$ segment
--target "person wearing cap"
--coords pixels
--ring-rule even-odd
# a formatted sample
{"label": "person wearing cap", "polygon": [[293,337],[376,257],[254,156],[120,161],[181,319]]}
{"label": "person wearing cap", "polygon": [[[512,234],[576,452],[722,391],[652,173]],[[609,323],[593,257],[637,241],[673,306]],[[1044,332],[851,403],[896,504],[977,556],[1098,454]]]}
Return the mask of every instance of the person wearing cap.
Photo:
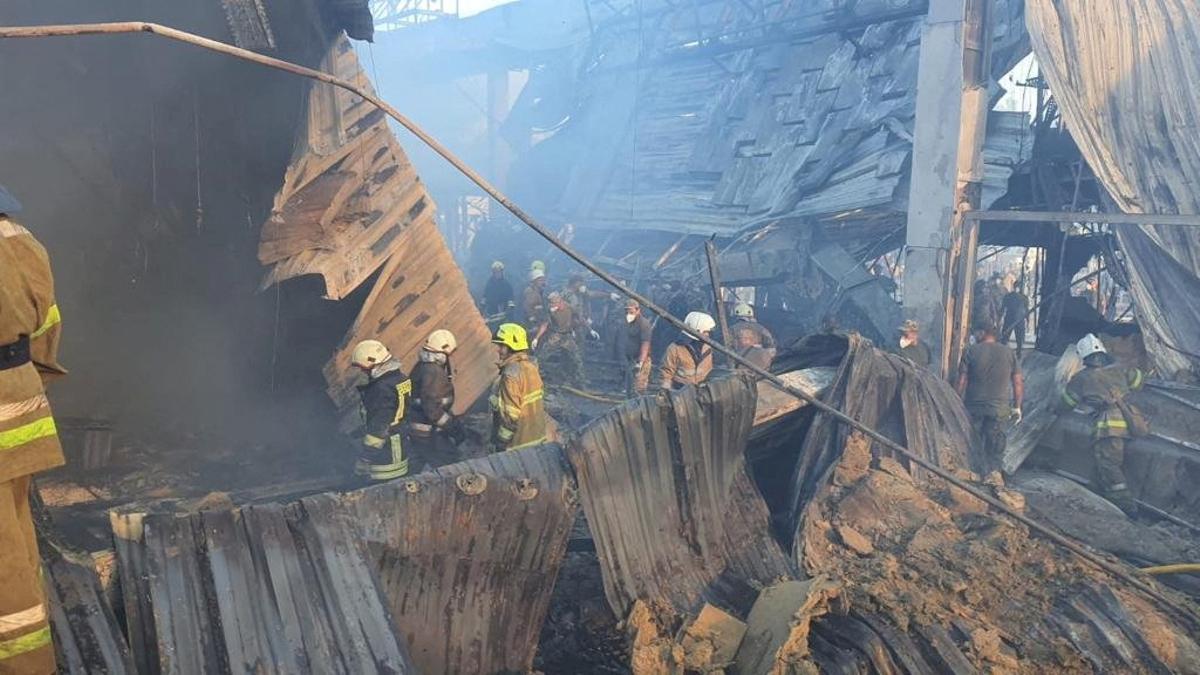
{"label": "person wearing cap", "polygon": [[498,260],[491,264],[491,275],[484,289],[483,296],[483,306],[485,316],[492,316],[501,315],[509,311],[514,305],[514,289],[505,276],[505,264]]}
{"label": "person wearing cap", "polygon": [[21,210],[19,202],[0,185],[0,673],[28,673],[47,674],[56,672],[55,654],[30,503],[30,492],[34,474],[64,464],[63,454],[46,389],[48,382],[66,373],[57,356],[62,321],[55,297],[53,276],[48,253],[34,235],[13,217]]}
{"label": "person wearing cap", "polygon": [[711,374],[713,367],[713,354],[711,348],[696,336],[709,337],[716,324],[711,316],[702,312],[689,312],[684,322],[687,330],[666,349],[660,369],[660,388],[665,389],[680,389],[689,385],[693,386],[703,383]]}
{"label": "person wearing cap", "polygon": [[554,373],[556,380],[576,385],[581,384],[583,370],[579,348],[575,333],[576,325],[572,309],[560,292],[551,292],[548,296],[548,309],[546,318],[541,324],[532,342],[532,348],[536,351],[541,347],[541,359],[549,368],[548,373]]}
{"label": "person wearing cap", "polygon": [[544,271],[540,269],[532,269],[529,274],[529,284],[524,290],[522,297],[522,308],[524,315],[525,323],[529,330],[536,330],[546,317],[546,299],[545,295],[546,283],[546,276]]}
{"label": "person wearing cap", "polygon": [[997,341],[998,329],[995,324],[982,324],[975,327],[976,342],[965,351],[956,390],[963,400],[969,416],[977,448],[982,448],[989,464],[987,472],[998,470],[1005,450],[1007,429],[1010,424],[1021,420],[1024,391],[1024,379],[1016,355],[1011,349]]}
{"label": "person wearing cap", "polygon": [[640,305],[636,300],[626,298],[622,325],[618,333],[620,345],[620,356],[625,363],[624,374],[624,386],[626,395],[633,396],[644,394],[648,386],[652,367],[651,358],[652,324],[642,313]]}
{"label": "person wearing cap", "polygon": [[498,327],[491,341],[496,344],[499,358],[499,372],[492,386],[489,402],[493,415],[491,443],[494,451],[516,450],[541,444],[547,440],[547,421],[544,406],[543,382],[537,365],[530,357],[526,330],[518,324],[506,323]]}
{"label": "person wearing cap", "polygon": [[1092,446],[1100,487],[1100,493],[1130,515],[1136,513],[1136,503],[1127,485],[1123,465],[1126,439],[1138,430],[1133,426],[1141,415],[1125,398],[1142,387],[1145,377],[1140,369],[1118,365],[1097,336],[1089,333],[1076,344],[1075,351],[1085,366],[1069,380],[1062,394],[1062,410],[1080,408],[1091,413],[1093,420],[1093,439]]}
{"label": "person wearing cap", "polygon": [[[591,308],[592,295],[587,287],[581,274],[572,274],[562,294],[564,299],[571,308],[576,325],[577,336],[581,339],[585,336],[591,337],[595,341],[601,337],[594,329]],[[605,298],[606,294],[600,293],[598,297]]]}
{"label": "person wearing cap", "polygon": [[908,359],[921,368],[928,368],[932,362],[932,354],[928,346],[920,341],[919,324],[914,320],[910,319],[903,322],[898,330],[900,334],[898,354]]}

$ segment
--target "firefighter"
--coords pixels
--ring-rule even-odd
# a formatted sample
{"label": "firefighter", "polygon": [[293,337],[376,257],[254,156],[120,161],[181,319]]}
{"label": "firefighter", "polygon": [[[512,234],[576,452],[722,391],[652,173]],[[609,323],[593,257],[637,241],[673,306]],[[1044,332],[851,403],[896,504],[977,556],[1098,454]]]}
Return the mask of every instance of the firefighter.
{"label": "firefighter", "polygon": [[491,265],[491,275],[484,289],[483,296],[484,315],[489,317],[504,314],[514,307],[514,291],[512,285],[505,277],[505,264],[497,259]]}
{"label": "firefighter", "polygon": [[545,442],[547,437],[547,424],[543,401],[543,383],[537,367],[528,354],[529,345],[526,330],[518,324],[508,323],[499,326],[492,340],[496,344],[499,358],[499,374],[494,382],[489,400],[493,413],[492,440],[494,451],[514,450],[537,445]]}
{"label": "firefighter", "polygon": [[529,274],[529,285],[523,290],[522,301],[522,308],[526,326],[532,330],[536,330],[545,318],[545,311],[546,299],[545,295],[546,281],[546,276],[544,271],[540,269],[533,269]]}
{"label": "firefighter", "polygon": [[368,382],[359,387],[363,411],[364,431],[356,473],[374,481],[388,480],[406,475],[408,471],[408,462],[403,450],[402,427],[408,401],[412,391],[412,381],[403,373],[400,363],[380,341],[364,340],[353,349],[351,364],[367,374]]}
{"label": "firefighter", "polygon": [[756,320],[753,308],[750,304],[743,302],[738,302],[735,306],[733,311],[736,321],[730,328],[731,333],[736,336],[739,330],[744,328],[755,331],[758,335],[759,346],[764,349],[769,350],[773,359],[777,345],[771,332],[764,326]]}
{"label": "firefighter", "polygon": [[[769,370],[774,357],[774,350],[767,350],[761,343],[761,334],[744,324],[735,330],[731,329],[734,335],[734,343],[737,353],[751,363],[765,370]],[[749,370],[746,366],[738,364],[737,368],[743,370]]]}
{"label": "firefighter", "polygon": [[660,371],[662,389],[679,389],[689,385],[698,385],[707,379],[713,368],[713,357],[711,348],[699,340],[696,336],[709,336],[715,325],[715,321],[710,315],[700,312],[690,312],[686,317],[684,322],[687,329],[676,342],[670,344],[664,355]]}
{"label": "firefighter", "polygon": [[583,370],[578,341],[575,334],[576,324],[572,309],[560,292],[551,292],[548,297],[548,310],[546,319],[540,324],[532,344],[535,350],[541,347],[542,358],[555,374],[555,382],[564,382],[575,385],[581,384]]}
{"label": "firefighter", "polygon": [[0,667],[0,673],[55,673],[56,667],[29,498],[32,474],[64,464],[63,457],[44,384],[65,371],[56,361],[60,332],[60,317],[54,296],[54,285],[47,252],[30,232],[10,217],[21,209],[5,189],[0,187]]}
{"label": "firefighter", "polygon": [[1094,335],[1088,334],[1076,344],[1075,351],[1085,366],[1069,380],[1062,394],[1063,407],[1069,409],[1081,406],[1091,410],[1094,421],[1092,445],[1102,494],[1128,514],[1133,515],[1136,510],[1136,504],[1128,488],[1123,468],[1125,441],[1130,435],[1130,420],[1126,419],[1124,412],[1131,409],[1124,399],[1131,392],[1140,389],[1144,380],[1144,373],[1136,368],[1116,365],[1101,341]]}
{"label": "firefighter", "polygon": [[465,431],[461,422],[452,412],[455,396],[453,381],[454,377],[450,359],[457,346],[456,337],[447,329],[437,329],[428,336],[418,355],[418,361],[412,371],[412,407],[408,425],[414,452],[418,450],[426,451],[430,458],[447,449],[442,441],[447,440],[455,446],[465,441]]}

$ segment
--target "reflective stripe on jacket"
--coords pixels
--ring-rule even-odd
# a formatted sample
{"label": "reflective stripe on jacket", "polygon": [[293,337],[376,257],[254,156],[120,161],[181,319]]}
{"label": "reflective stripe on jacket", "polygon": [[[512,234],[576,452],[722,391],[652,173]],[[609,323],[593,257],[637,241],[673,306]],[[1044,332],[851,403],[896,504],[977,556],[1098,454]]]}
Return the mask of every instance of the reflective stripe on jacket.
{"label": "reflective stripe on jacket", "polygon": [[419,361],[413,368],[412,375],[413,403],[410,424],[413,429],[427,433],[434,426],[443,427],[451,421],[454,398],[453,376],[449,364],[426,361]]}
{"label": "reflective stripe on jacket", "polygon": [[41,244],[24,227],[0,215],[0,348],[28,338],[30,362],[0,370],[0,483],[61,465],[63,456],[49,402],[44,394],[44,380],[66,372],[56,359],[61,327],[61,316],[54,298],[54,287],[48,256]]}
{"label": "reflective stripe on jacket", "polygon": [[543,400],[543,382],[537,367],[526,352],[517,352],[506,358],[500,365],[500,372],[494,383],[489,401],[493,411],[493,434],[508,450],[518,449],[544,443],[547,436],[547,426]]}
{"label": "reflective stripe on jacket", "polygon": [[1144,373],[1139,369],[1116,365],[1101,367],[1085,367],[1071,379],[1063,393],[1063,402],[1073,408],[1084,404],[1093,411],[1094,425],[1093,433],[1096,438],[1125,437],[1129,435],[1128,425],[1117,403],[1131,392],[1140,389],[1144,382]]}

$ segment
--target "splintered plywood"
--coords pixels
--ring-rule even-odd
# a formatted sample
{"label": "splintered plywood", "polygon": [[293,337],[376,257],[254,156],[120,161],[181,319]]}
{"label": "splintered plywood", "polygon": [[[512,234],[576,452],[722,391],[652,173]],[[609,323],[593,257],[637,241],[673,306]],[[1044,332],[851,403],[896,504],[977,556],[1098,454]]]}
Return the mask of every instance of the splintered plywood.
{"label": "splintered plywood", "polygon": [[[356,288],[391,257],[399,247],[400,233],[416,224],[434,219],[435,207],[415,169],[387,125],[385,114],[358,96],[327,84],[319,83],[310,88],[305,129],[261,237],[258,259],[271,267],[264,279],[263,287],[297,276],[316,274],[324,278],[327,298],[340,300]],[[334,44],[322,65],[324,70],[368,90],[372,88],[348,41],[343,38]]]}
{"label": "splintered plywood", "polygon": [[409,372],[416,361],[421,344],[432,329],[449,329],[457,338],[459,346],[451,359],[455,374],[456,412],[462,412],[487,389],[496,373],[496,358],[487,328],[469,292],[465,279],[432,221],[424,220],[404,230],[398,238],[398,249],[380,275],[351,331],[325,370],[329,395],[344,413],[343,428],[350,429],[358,423],[356,412],[358,404],[357,376],[349,364],[354,344],[363,339],[378,339],[388,346]]}

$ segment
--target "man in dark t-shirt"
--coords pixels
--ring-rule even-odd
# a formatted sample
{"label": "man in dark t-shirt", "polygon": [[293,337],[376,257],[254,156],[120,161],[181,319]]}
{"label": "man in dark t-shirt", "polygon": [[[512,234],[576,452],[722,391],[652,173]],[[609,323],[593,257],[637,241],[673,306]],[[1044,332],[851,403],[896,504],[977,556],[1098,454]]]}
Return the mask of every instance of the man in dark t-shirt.
{"label": "man in dark t-shirt", "polygon": [[624,321],[619,334],[620,352],[625,362],[625,387],[627,395],[635,396],[644,393],[648,386],[651,369],[651,359],[650,354],[652,334],[652,326],[648,319],[642,315],[639,303],[631,299],[626,302]]}
{"label": "man in dark t-shirt", "polygon": [[928,346],[920,340],[918,323],[911,319],[905,321],[899,328],[900,337],[898,354],[910,360],[916,365],[922,368],[928,368],[932,361],[932,353]]}
{"label": "man in dark t-shirt", "polygon": [[983,449],[989,465],[987,471],[998,470],[1005,449],[1007,425],[1011,422],[1020,422],[1024,391],[1023,377],[1015,353],[1010,348],[996,341],[996,324],[985,324],[976,328],[976,343],[967,349],[960,369],[957,390],[964,403],[971,420],[975,441]]}

